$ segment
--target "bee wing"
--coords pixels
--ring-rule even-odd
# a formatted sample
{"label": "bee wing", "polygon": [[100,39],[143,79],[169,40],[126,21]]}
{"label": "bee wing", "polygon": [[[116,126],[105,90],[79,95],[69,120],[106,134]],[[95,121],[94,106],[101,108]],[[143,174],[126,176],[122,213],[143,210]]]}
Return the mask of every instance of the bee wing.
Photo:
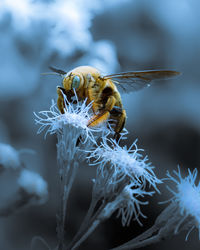
{"label": "bee wing", "polygon": [[132,91],[136,91],[146,87],[150,86],[152,81],[157,80],[162,80],[174,78],[176,76],[180,74],[179,72],[170,70],[146,70],[148,71],[143,71],[127,72],[109,75],[104,76],[103,79],[111,79],[115,84],[121,88],[122,92],[124,92],[128,93]]}

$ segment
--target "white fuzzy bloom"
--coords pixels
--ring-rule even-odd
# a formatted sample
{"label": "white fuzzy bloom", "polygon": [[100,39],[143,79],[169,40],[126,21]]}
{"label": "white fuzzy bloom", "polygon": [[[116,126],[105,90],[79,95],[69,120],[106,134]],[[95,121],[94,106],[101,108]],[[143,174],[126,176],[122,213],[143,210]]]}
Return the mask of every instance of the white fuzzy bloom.
{"label": "white fuzzy bloom", "polygon": [[79,167],[80,166],[79,161],[81,158],[85,158],[85,152],[82,148],[89,148],[92,144],[96,143],[96,137],[102,136],[105,133],[110,133],[110,130],[106,128],[106,126],[102,124],[93,128],[88,127],[88,123],[92,115],[91,108],[91,104],[87,105],[85,99],[82,104],[78,100],[75,92],[76,104],[73,104],[67,100],[66,96],[63,93],[64,103],[64,112],[62,115],[53,101],[50,111],[42,111],[38,113],[40,114],[35,114],[36,118],[35,122],[41,126],[37,133],[39,133],[46,129],[45,137],[48,133],[51,134],[56,134],[58,142],[57,143],[57,158],[59,169],[59,173],[61,178],[61,182],[63,190],[61,213],[58,223],[58,232],[59,238],[63,240],[64,234],[64,229],[67,207],[68,198]]}
{"label": "white fuzzy bloom", "polygon": [[88,122],[92,115],[90,111],[91,107],[91,103],[88,105],[86,105],[86,100],[82,103],[78,102],[77,95],[76,98],[77,104],[73,105],[66,99],[65,95],[63,95],[65,101],[65,105],[64,114],[61,114],[57,107],[56,103],[53,100],[49,111],[40,111],[38,114],[34,113],[36,117],[35,122],[41,126],[38,131],[40,134],[43,130],[47,129],[45,135],[49,134],[62,133],[64,128],[65,130],[68,125],[70,127],[67,129],[69,135],[73,127],[78,133],[78,137],[81,135],[84,142],[89,138],[93,142],[95,143],[94,133],[104,132],[105,134],[109,133],[109,130],[103,125],[91,128],[87,126]]}
{"label": "white fuzzy bloom", "polygon": [[114,212],[118,209],[118,213],[117,217],[121,216],[122,220],[122,225],[125,226],[129,226],[130,223],[132,219],[137,221],[141,226],[142,224],[139,219],[140,216],[144,218],[146,218],[146,217],[141,211],[140,205],[147,205],[149,201],[142,201],[141,198],[143,199],[145,195],[149,195],[151,196],[155,193],[153,192],[147,192],[144,190],[140,188],[136,187],[131,183],[131,184],[127,185],[122,191],[116,198],[114,201],[108,203],[101,214],[100,213],[99,219],[103,220],[109,218],[112,214]]}
{"label": "white fuzzy bloom", "polygon": [[200,236],[200,184],[199,179],[197,182],[197,178],[198,172],[196,168],[192,173],[189,168],[188,171],[188,176],[184,178],[181,175],[180,168],[178,168],[178,171],[173,171],[176,177],[171,176],[168,172],[167,174],[168,178],[174,182],[175,182],[177,190],[176,192],[172,190],[172,189],[168,187],[169,190],[173,193],[173,197],[171,199],[172,204],[174,204],[174,206],[178,206],[180,215],[182,216],[180,223],[177,224],[176,232],[178,231],[180,226],[184,224],[184,221],[188,220],[189,217],[193,218],[195,222],[194,224],[193,222],[193,228],[194,226],[198,228],[199,232],[199,238]]}
{"label": "white fuzzy bloom", "polygon": [[91,159],[95,158],[95,160],[89,164],[92,165],[99,165],[98,171],[100,172],[103,177],[109,167],[112,171],[112,176],[113,182],[118,182],[123,179],[126,178],[130,179],[134,184],[146,186],[146,183],[148,183],[154,187],[157,190],[156,184],[162,183],[155,175],[153,171],[154,167],[149,163],[147,157],[143,157],[139,152],[143,150],[137,148],[136,142],[134,142],[128,150],[126,146],[122,147],[114,140],[110,140],[106,138],[103,138],[103,141],[99,147],[90,152],[90,156],[87,158]]}
{"label": "white fuzzy bloom", "polygon": [[130,184],[126,186],[120,195],[121,197],[122,195],[122,205],[120,206],[118,216],[120,216],[121,214],[122,220],[122,225],[125,226],[125,225],[129,226],[131,219],[137,220],[137,221],[141,226],[142,224],[139,219],[139,216],[146,218],[146,217],[141,211],[140,206],[143,205],[148,205],[148,201],[142,201],[141,198],[143,199],[145,195],[153,196],[154,192],[148,191],[142,190],[144,189],[134,187],[134,185],[132,184]]}
{"label": "white fuzzy bloom", "polygon": [[36,202],[37,204],[41,204],[45,203],[48,197],[48,186],[46,182],[39,174],[26,169],[22,170],[18,179],[18,183],[20,187],[21,188],[28,194],[33,197],[36,198]]}
{"label": "white fuzzy bloom", "polygon": [[11,146],[7,144],[1,143],[0,144],[0,166],[1,166],[6,169],[19,169],[21,164],[20,158],[19,156],[19,152],[16,150]]}

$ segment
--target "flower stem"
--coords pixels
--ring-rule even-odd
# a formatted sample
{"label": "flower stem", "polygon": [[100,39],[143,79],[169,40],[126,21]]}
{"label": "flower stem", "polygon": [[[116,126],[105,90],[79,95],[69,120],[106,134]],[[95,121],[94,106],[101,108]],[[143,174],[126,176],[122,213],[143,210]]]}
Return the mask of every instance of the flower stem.
{"label": "flower stem", "polygon": [[125,244],[121,246],[111,249],[113,250],[128,250],[133,249],[131,250],[144,247],[158,242],[161,241],[161,237],[158,235],[154,235],[156,236],[153,236],[145,240],[136,242],[131,244]]}
{"label": "flower stem", "polygon": [[158,238],[160,241],[160,235],[155,233],[159,232],[158,231],[158,228],[154,225],[149,229],[145,231],[145,232],[131,240],[122,245],[115,248],[112,248],[112,250],[121,250],[130,249],[134,249],[148,245],[154,243],[158,242]]}
{"label": "flower stem", "polygon": [[100,223],[101,221],[99,220],[97,220],[93,222],[91,226],[86,232],[80,239],[80,240],[76,242],[77,243],[73,246],[72,250],[74,250],[80,246],[82,242],[84,242],[88,237],[97,227]]}
{"label": "flower stem", "polygon": [[94,212],[94,210],[96,206],[98,201],[94,199],[93,198],[90,204],[90,206],[86,215],[78,231],[72,241],[69,245],[68,247],[70,250],[72,246],[76,243],[79,238],[80,240],[81,235],[83,235],[84,229],[88,227],[88,223],[89,223],[92,216]]}
{"label": "flower stem", "polygon": [[75,160],[75,162],[71,162],[71,166],[67,166],[66,169],[67,169],[65,174],[64,172],[63,180],[62,180],[63,182],[61,196],[62,194],[61,201],[61,206],[60,213],[57,224],[58,238],[59,242],[58,243],[58,250],[63,250],[64,248],[64,244],[65,228],[66,216],[67,208],[67,204],[70,192],[76,175],[78,168],[78,164]]}
{"label": "flower stem", "polygon": [[[103,202],[94,214],[93,213],[95,208],[98,201],[94,200],[91,204],[87,214],[78,232],[75,236],[71,243],[68,245],[67,250],[75,249],[73,248],[75,247],[77,248],[81,243],[87,239],[87,238],[96,228],[102,221],[97,219],[98,215],[102,212],[106,204]],[[98,224],[97,222],[98,220]]]}

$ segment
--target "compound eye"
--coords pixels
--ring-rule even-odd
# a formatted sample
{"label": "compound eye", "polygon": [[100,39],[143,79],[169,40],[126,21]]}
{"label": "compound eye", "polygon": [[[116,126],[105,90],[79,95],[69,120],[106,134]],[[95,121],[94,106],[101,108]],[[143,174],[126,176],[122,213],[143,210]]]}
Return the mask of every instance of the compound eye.
{"label": "compound eye", "polygon": [[72,81],[72,89],[77,89],[80,85],[80,77],[76,75],[76,77],[75,75]]}

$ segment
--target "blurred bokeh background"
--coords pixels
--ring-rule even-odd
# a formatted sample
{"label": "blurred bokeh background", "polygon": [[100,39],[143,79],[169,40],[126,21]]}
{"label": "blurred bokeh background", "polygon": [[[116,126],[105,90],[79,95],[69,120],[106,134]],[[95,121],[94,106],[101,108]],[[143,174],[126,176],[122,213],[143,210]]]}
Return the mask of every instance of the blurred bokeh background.
{"label": "blurred bokeh background", "polygon": [[[127,143],[130,145],[137,137],[139,146],[144,149],[150,160],[156,168],[155,172],[161,178],[165,177],[166,170],[171,171],[180,165],[183,173],[189,168],[200,168],[200,72],[199,68],[200,62],[200,2],[196,0],[171,0],[165,1],[149,0],[25,0],[0,0],[0,142],[7,143],[18,149],[27,148],[34,150],[36,154],[23,155],[23,161],[27,168],[41,174],[49,184],[49,200],[44,206],[33,206],[9,217],[0,219],[0,249],[11,250],[26,250],[30,248],[30,243],[33,236],[38,235],[42,236],[52,248],[56,246],[56,216],[59,206],[59,180],[56,162],[56,136],[48,136],[45,141],[43,134],[37,135],[38,128],[35,124],[33,112],[49,109],[52,99],[56,99],[56,86],[61,84],[61,78],[54,76],[41,76],[41,73],[49,71],[47,66],[51,65],[66,71],[81,65],[90,65],[96,67],[104,74],[132,70],[157,69],[172,69],[182,72],[181,76],[173,80],[158,82],[150,88],[134,93],[121,96],[128,116],[126,127],[129,132]],[[166,206],[157,205],[157,201],[167,200],[170,196],[164,185],[160,187],[162,194],[150,199],[149,206],[143,207],[143,211],[149,218],[141,221],[145,225],[141,228],[136,222],[132,222],[130,227],[123,228],[119,219],[114,216],[100,227],[79,249],[108,249],[129,240],[151,226],[159,212]],[[81,168],[75,183],[70,199],[70,205],[68,217],[67,236],[70,240],[78,228],[89,204],[91,192],[91,180],[96,172],[90,166]],[[186,243],[184,232],[168,241],[144,248],[158,250],[178,247],[184,250],[189,249],[199,249],[198,233],[193,231]],[[0,191],[6,193],[13,184],[12,179],[4,180],[4,186]],[[39,242],[36,249],[46,249]]]}

